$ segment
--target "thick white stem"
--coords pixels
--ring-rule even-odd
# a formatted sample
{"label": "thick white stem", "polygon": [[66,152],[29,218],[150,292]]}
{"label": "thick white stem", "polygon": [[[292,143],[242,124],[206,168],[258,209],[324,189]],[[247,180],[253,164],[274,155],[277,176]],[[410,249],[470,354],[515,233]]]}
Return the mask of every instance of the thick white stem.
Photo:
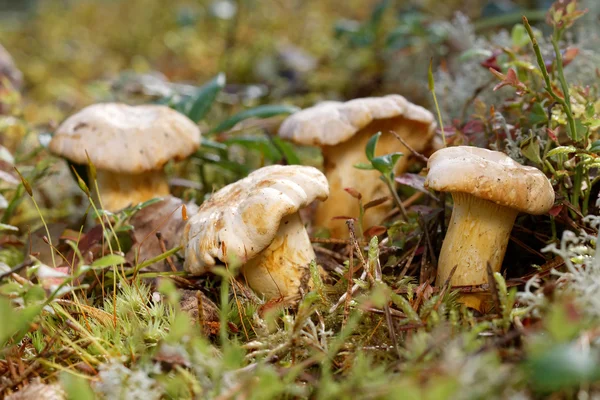
{"label": "thick white stem", "polygon": [[281,221],[279,229],[271,245],[249,261],[242,267],[242,271],[249,286],[256,292],[268,299],[282,298],[289,299],[296,297],[299,293],[300,287],[310,288],[310,276],[309,265],[311,261],[315,259],[315,254],[307,232],[298,213],[286,217]]}
{"label": "thick white stem", "polygon": [[[500,271],[514,222],[519,211],[463,193],[453,193],[454,206],[449,226],[441,251],[438,262],[437,285],[442,286],[448,278],[452,269],[458,266],[451,280],[451,286],[461,286],[480,285],[488,282],[487,266],[488,262],[494,272]],[[460,301],[474,309],[482,310],[482,304],[488,296],[484,294],[463,294]]]}
{"label": "thick white stem", "polygon": [[[168,182],[164,173],[162,170],[149,171],[141,174],[134,174],[116,173],[107,171],[97,170],[97,177],[98,186],[104,209],[111,211],[117,211],[131,204],[137,204],[153,198],[165,196],[169,194]],[[98,200],[98,193],[94,193],[94,197]],[[94,188],[94,184],[90,183],[91,188]]]}

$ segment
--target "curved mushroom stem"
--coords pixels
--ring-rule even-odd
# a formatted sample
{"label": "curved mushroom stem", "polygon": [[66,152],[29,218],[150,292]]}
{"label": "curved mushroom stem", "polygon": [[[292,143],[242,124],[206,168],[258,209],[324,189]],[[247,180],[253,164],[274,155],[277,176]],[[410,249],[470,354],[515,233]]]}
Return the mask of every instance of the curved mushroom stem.
{"label": "curved mushroom stem", "polygon": [[280,226],[275,238],[269,246],[256,256],[243,265],[242,271],[249,286],[258,293],[268,299],[282,298],[287,299],[294,299],[298,294],[301,287],[310,287],[310,274],[309,265],[316,257],[307,232],[298,213],[294,213],[282,219]]}
{"label": "curved mushroom stem", "polygon": [[[139,174],[116,173],[107,171],[97,170],[97,182],[104,209],[115,212],[132,204],[137,204],[153,198],[165,196],[169,194],[168,182],[165,174],[163,170],[154,170]],[[94,192],[94,198],[98,200],[98,193],[95,193],[94,183],[89,183]]]}
{"label": "curved mushroom stem", "polygon": [[[343,190],[351,187],[361,193],[364,203],[383,197],[391,195],[387,186],[379,177],[380,173],[376,171],[361,170],[354,168],[354,164],[367,162],[365,151],[366,144],[372,136],[378,132],[383,132],[379,140],[376,151],[376,156],[396,152],[404,153],[395,166],[395,173],[400,174],[406,171],[409,166],[410,151],[389,132],[394,131],[399,135],[412,147],[417,151],[422,151],[429,147],[431,138],[428,125],[401,117],[377,120],[368,125],[355,134],[353,138],[334,146],[323,146],[323,153],[325,174],[330,185],[330,196],[326,201],[318,205],[315,217],[315,225],[328,228],[333,238],[347,238],[349,234],[344,220],[332,219],[337,216],[344,216],[358,218],[359,214],[358,203]],[[393,203],[389,201],[367,211],[363,219],[364,229],[380,224],[388,213]]]}
{"label": "curved mushroom stem", "polygon": [[[458,266],[451,280],[451,286],[461,286],[480,285],[488,282],[487,266],[488,262],[494,272],[499,272],[501,267],[512,229],[518,211],[465,193],[452,193],[454,201],[454,206],[448,230],[444,240],[438,262],[437,285],[442,286],[448,278],[454,266]],[[483,311],[483,303],[490,297],[485,294],[465,294],[461,296],[460,301],[469,307]]]}

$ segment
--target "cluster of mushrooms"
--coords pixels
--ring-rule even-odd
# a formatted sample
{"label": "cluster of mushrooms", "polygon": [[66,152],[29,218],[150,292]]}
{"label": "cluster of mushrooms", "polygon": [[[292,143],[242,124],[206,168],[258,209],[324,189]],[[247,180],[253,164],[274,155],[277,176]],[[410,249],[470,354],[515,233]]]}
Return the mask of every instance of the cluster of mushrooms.
{"label": "cluster of mushrooms", "polygon": [[[465,146],[443,148],[433,152],[435,124],[433,115],[422,107],[412,104],[399,94],[340,102],[323,102],[288,117],[279,128],[279,136],[299,144],[321,146],[324,160],[323,172],[313,167],[276,165],[264,167],[212,194],[186,222],[181,239],[185,250],[184,270],[196,275],[207,273],[217,264],[239,265],[244,281],[263,298],[295,300],[312,286],[309,265],[315,258],[315,253],[299,211],[319,199],[312,224],[328,229],[333,238],[348,238],[348,232],[344,221],[336,217],[355,218],[359,217],[359,206],[344,189],[353,188],[368,201],[386,197],[388,189],[376,171],[358,170],[353,165],[366,161],[365,144],[374,133],[383,132],[376,155],[398,152],[405,153],[395,167],[396,174],[406,172],[410,166],[409,149],[388,132],[393,130],[414,151],[430,154],[426,186],[434,190],[453,193],[454,207],[439,259],[437,284],[442,286],[456,266],[450,282],[453,286],[479,285],[487,282],[487,264],[499,272],[515,218],[519,212],[545,214],[554,204],[554,191],[546,176],[539,170],[519,164],[500,152]],[[49,146],[52,152],[83,166],[88,165],[88,158],[95,165],[98,191],[92,194],[105,210],[113,211],[157,197],[169,197],[169,186],[163,168],[168,161],[185,159],[199,148],[201,136],[198,126],[182,114],[162,105],[131,106],[115,103],[91,105],[64,121],[57,130]],[[389,200],[366,212],[363,221],[365,227],[381,224],[394,206]],[[486,295],[470,294],[461,296],[461,302],[480,311]]]}

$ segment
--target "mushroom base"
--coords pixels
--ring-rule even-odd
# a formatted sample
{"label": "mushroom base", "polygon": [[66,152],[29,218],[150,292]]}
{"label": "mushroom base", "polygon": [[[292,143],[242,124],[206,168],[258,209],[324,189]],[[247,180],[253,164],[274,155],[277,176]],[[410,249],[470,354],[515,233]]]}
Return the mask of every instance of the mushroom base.
{"label": "mushroom base", "polygon": [[[454,201],[454,207],[446,236],[444,240],[438,262],[437,285],[442,286],[448,278],[455,265],[457,268],[451,280],[451,286],[468,286],[484,284],[488,282],[487,264],[489,263],[494,272],[499,272],[501,267],[515,219],[519,211],[463,193],[452,193]],[[490,299],[489,294],[462,294],[460,300],[464,305],[484,312],[486,302]]]}
{"label": "mushroom base", "polygon": [[[323,146],[323,152],[325,173],[330,185],[330,196],[326,201],[318,205],[315,217],[315,225],[328,228],[333,238],[347,238],[349,235],[345,221],[333,218],[339,216],[358,218],[359,214],[359,207],[357,201],[344,191],[345,188],[352,188],[360,192],[365,203],[382,197],[391,195],[385,183],[379,179],[379,171],[359,170],[353,166],[358,163],[366,163],[365,147],[369,139],[378,132],[382,132],[376,150],[376,156],[396,152],[403,152],[405,156],[400,158],[395,168],[395,173],[400,174],[406,172],[409,166],[410,151],[389,131],[394,131],[417,151],[422,151],[429,147],[433,133],[428,125],[400,117],[382,120],[376,120],[359,131],[353,138],[334,146]],[[388,202],[367,210],[363,219],[364,229],[380,224],[389,212],[392,206],[392,201]]]}
{"label": "mushroom base", "polygon": [[298,213],[294,213],[282,219],[280,226],[275,238],[270,245],[256,256],[244,264],[242,271],[248,284],[254,291],[268,299],[282,298],[287,300],[294,299],[298,296],[301,287],[310,287],[310,274],[309,265],[316,257],[307,232]]}
{"label": "mushroom base", "polygon": [[[133,174],[117,173],[97,170],[97,181],[103,208],[112,212],[122,209],[132,204],[137,204],[153,198],[165,196],[169,194],[168,182],[163,170],[150,171],[139,174]],[[94,198],[98,201],[98,194],[94,190]]]}

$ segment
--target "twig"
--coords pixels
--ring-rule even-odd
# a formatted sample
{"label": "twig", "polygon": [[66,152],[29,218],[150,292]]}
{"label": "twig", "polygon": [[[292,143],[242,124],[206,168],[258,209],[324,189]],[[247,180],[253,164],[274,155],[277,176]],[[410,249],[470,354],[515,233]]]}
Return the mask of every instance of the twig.
{"label": "twig", "polygon": [[342,244],[346,245],[350,243],[349,240],[330,238],[325,238],[311,237],[310,239],[311,243],[332,244]]}
{"label": "twig", "polygon": [[496,312],[499,313],[501,312],[501,303],[499,298],[498,291],[491,264],[488,261],[486,264],[488,280],[488,284],[490,289],[490,291],[494,304]]}
{"label": "twig", "polygon": [[437,258],[435,255],[435,251],[433,247],[432,243],[430,239],[428,226],[427,225],[421,213],[418,213],[418,217],[420,224],[420,225],[423,230],[428,247],[432,263],[433,263],[437,270]]}
{"label": "twig", "polygon": [[315,252],[324,254],[342,263],[346,261],[348,259],[347,258],[334,251],[331,250],[324,247],[318,246],[314,246],[314,248]]}
{"label": "twig", "polygon": [[411,265],[415,255],[419,247],[421,242],[422,236],[420,236],[418,241],[406,262],[406,263],[404,267],[399,276],[399,279],[402,279],[406,274]]}
{"label": "twig", "polygon": [[197,305],[198,317],[198,323],[202,330],[206,333],[205,324],[205,319],[203,303],[202,294],[198,289],[196,292]]}
{"label": "twig", "polygon": [[[345,302],[345,300],[347,297],[347,293],[344,293],[336,303],[329,309],[329,313],[333,313],[341,304]],[[351,295],[353,295],[357,292],[360,287],[358,284],[354,284],[352,287],[351,291]],[[363,272],[361,275],[359,279],[362,280],[366,279],[366,274],[367,274],[366,270],[363,270]]]}
{"label": "twig", "polygon": [[[411,206],[422,197],[426,193],[420,192],[416,192],[407,199],[404,201],[402,203],[405,208],[409,208]],[[387,220],[400,212],[399,208],[394,207],[385,217],[384,220]]]}
{"label": "twig", "polygon": [[[160,231],[158,231],[157,233],[156,231],[156,236],[159,242],[159,246],[163,254],[167,252],[166,246],[164,240]],[[172,261],[170,256],[167,255],[165,259],[171,268],[172,272],[177,272],[177,269]]]}
{"label": "twig", "polygon": [[34,263],[33,259],[28,255],[27,255],[25,260],[21,263],[16,266],[9,271],[0,274],[0,280],[12,275],[14,273],[16,273],[25,268],[33,265]]}
{"label": "twig", "polygon": [[546,259],[546,257],[538,251],[532,248],[520,240],[515,237],[511,235],[509,240],[511,240],[518,245],[530,253],[536,255],[544,260]]}
{"label": "twig", "polygon": [[426,163],[428,162],[428,158],[422,154],[413,149],[401,136],[391,129],[390,131],[407,149],[417,158]]}
{"label": "twig", "polygon": [[343,328],[346,324],[349,316],[350,304],[352,297],[353,280],[354,270],[354,261],[353,252],[351,248],[349,250],[349,259],[348,278],[348,282],[345,301],[344,308],[344,312],[342,324]]}
{"label": "twig", "polygon": [[[446,293],[449,287],[451,287],[450,282],[458,267],[458,265],[455,265],[450,272],[450,273],[445,282],[441,290],[440,291],[438,300],[432,310],[437,310],[441,304],[444,296]],[[422,319],[426,319],[426,316],[425,318]]]}

